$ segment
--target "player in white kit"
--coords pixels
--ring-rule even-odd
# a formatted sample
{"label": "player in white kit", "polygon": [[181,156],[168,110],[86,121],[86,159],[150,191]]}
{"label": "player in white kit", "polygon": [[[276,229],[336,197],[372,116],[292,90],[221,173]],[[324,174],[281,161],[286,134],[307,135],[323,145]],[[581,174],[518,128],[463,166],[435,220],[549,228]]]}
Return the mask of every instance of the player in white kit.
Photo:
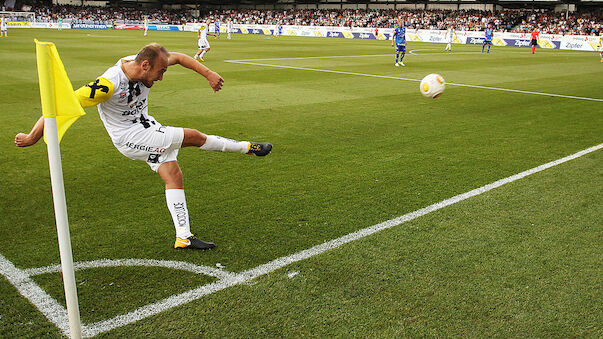
{"label": "player in white kit", "polygon": [[193,59],[197,59],[200,61],[204,61],[203,56],[210,50],[210,46],[206,36],[211,35],[215,36],[215,34],[209,32],[209,25],[210,21],[208,20],[204,23],[202,23],[198,30],[198,50]]}
{"label": "player in white kit", "polygon": [[[148,94],[155,81],[160,81],[169,66],[179,64],[196,72],[205,77],[214,91],[219,91],[224,83],[222,77],[183,53],[169,52],[159,44],[146,45],[137,55],[128,56],[121,59],[93,82],[78,89],[75,93],[80,103],[84,107],[96,105],[101,119],[111,139],[118,151],[130,159],[145,161],[164,181],[167,206],[171,214],[176,233],[174,248],[205,249],[214,248],[215,244],[198,239],[190,231],[189,216],[183,186],[183,177],[177,161],[177,156],[180,148],[192,146],[205,150],[251,154],[265,156],[271,152],[272,147],[271,143],[257,143],[245,141],[237,141],[212,135],[206,135],[194,129],[168,126],[163,126],[148,113]],[[43,136],[44,120],[40,118],[29,134],[20,133],[15,136],[15,144],[19,147],[32,146]]]}
{"label": "player in white kit", "polygon": [[455,33],[454,28],[454,26],[452,26],[448,28],[445,34],[445,38],[447,43],[445,50],[446,51],[452,51],[452,44]]}
{"label": "player in white kit", "polygon": [[5,36],[3,37],[7,37],[7,19],[4,17],[0,17],[0,37]]}
{"label": "player in white kit", "polygon": [[233,29],[232,24],[232,19],[228,19],[227,28],[227,39],[231,39],[232,27]]}
{"label": "player in white kit", "polygon": [[143,24],[144,32],[144,36],[146,37],[148,33],[148,30],[149,26],[148,28],[149,22],[148,17],[145,17],[144,20]]}

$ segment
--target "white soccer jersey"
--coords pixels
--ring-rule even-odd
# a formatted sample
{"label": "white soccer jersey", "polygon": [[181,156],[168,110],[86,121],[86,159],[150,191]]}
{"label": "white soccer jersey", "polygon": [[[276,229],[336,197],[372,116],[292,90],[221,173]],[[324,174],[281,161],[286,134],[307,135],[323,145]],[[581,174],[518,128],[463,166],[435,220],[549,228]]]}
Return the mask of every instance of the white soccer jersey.
{"label": "white soccer jersey", "polygon": [[232,21],[229,21],[227,26],[229,34],[231,31],[232,33]]}
{"label": "white soccer jersey", "polygon": [[7,30],[7,24],[6,19],[2,18],[0,20],[0,29],[3,30]]}
{"label": "white soccer jersey", "polygon": [[130,82],[121,67],[122,61],[130,60],[134,60],[136,56],[132,55],[121,59],[113,66],[106,71],[100,78],[104,78],[113,84],[113,95],[107,100],[97,105],[100,117],[103,122],[108,133],[114,143],[124,143],[128,139],[140,132],[151,127],[157,128],[161,126],[153,117],[148,114],[148,95],[150,88],[146,87],[142,82]]}
{"label": "white soccer jersey", "polygon": [[203,24],[199,27],[200,37],[199,35],[199,40],[206,39],[207,39],[208,27],[208,25],[204,24]]}
{"label": "white soccer jersey", "polygon": [[453,40],[454,30],[450,29],[448,29],[446,33],[446,41],[450,43],[454,41]]}

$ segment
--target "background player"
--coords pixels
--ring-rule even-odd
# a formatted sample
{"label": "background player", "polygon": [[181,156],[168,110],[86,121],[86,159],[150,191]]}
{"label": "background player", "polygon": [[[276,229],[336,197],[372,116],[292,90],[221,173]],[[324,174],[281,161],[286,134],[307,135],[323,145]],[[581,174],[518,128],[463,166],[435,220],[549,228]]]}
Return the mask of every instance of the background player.
{"label": "background player", "polygon": [[539,33],[537,29],[533,29],[535,30],[531,33],[531,50],[532,54],[535,54],[535,51],[536,47],[538,44]]}
{"label": "background player", "polygon": [[7,37],[7,19],[4,17],[0,17],[0,37],[5,36],[3,37]]}
{"label": "background player", "polygon": [[447,43],[445,50],[446,51],[452,51],[451,48],[453,40],[454,34],[455,36],[454,26],[450,26],[447,30],[445,34],[445,38]]}
{"label": "background player", "polygon": [[144,32],[144,36],[146,37],[148,33],[149,23],[148,17],[145,17],[143,23]]}
{"label": "background player", "polygon": [[206,36],[211,35],[215,36],[215,34],[209,32],[209,27],[210,21],[208,20],[204,23],[202,23],[198,30],[198,50],[193,59],[197,59],[200,61],[205,61],[203,57],[206,53],[210,51],[210,46]]}
{"label": "background player", "polygon": [[482,48],[482,53],[484,52],[484,48],[487,44],[488,46],[487,53],[489,53],[492,45],[492,42],[494,30],[492,24],[489,24],[485,31],[485,37]]}
{"label": "background player", "polygon": [[599,45],[599,49],[601,61],[603,64],[603,33],[600,33]]}
{"label": "background player", "polygon": [[[159,44],[150,44],[141,49],[138,54],[124,57],[94,81],[76,91],[76,96],[83,107],[97,106],[100,117],[117,150],[129,159],[145,161],[151,169],[158,173],[165,184],[165,192],[166,200],[176,232],[175,249],[210,249],[216,245],[198,239],[191,233],[189,217],[183,185],[183,177],[177,161],[177,156],[180,148],[192,146],[203,150],[254,154],[258,156],[264,156],[270,153],[272,145],[268,143],[256,143],[233,140],[211,135],[206,135],[194,129],[168,126],[163,126],[148,113],[148,94],[155,81],[161,81],[169,66],[179,64],[205,77],[214,91],[219,91],[223,84],[223,77],[186,55],[179,53],[169,52]],[[31,146],[39,141],[43,134],[44,119],[40,118],[29,134],[20,133],[15,136],[15,144],[19,147]]]}
{"label": "background player", "polygon": [[274,28],[273,33],[273,37],[278,38],[282,33],[282,26],[280,23]]}
{"label": "background player", "polygon": [[217,40],[220,36],[220,23],[217,19],[214,23],[215,31],[215,37]]}
{"label": "background player", "polygon": [[406,29],[402,24],[402,22],[399,18],[397,21],[397,25],[392,36],[392,45],[393,47],[395,42],[396,51],[395,58],[395,66],[406,66],[402,61],[405,55],[406,47],[406,41],[405,37]]}
{"label": "background player", "polygon": [[227,27],[227,39],[231,39],[232,27],[232,19],[229,18],[228,20]]}

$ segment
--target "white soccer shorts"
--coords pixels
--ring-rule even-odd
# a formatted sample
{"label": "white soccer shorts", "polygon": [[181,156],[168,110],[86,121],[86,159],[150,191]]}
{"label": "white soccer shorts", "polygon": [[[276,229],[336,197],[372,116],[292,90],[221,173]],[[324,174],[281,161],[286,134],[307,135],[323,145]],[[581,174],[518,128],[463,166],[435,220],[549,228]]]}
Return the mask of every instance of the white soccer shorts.
{"label": "white soccer shorts", "polygon": [[157,127],[153,126],[132,137],[128,138],[124,143],[114,144],[120,153],[131,159],[144,161],[150,166],[152,170],[156,172],[161,164],[171,161],[176,161],[178,153],[184,138],[184,131],[182,127],[161,126]]}
{"label": "white soccer shorts", "polygon": [[210,45],[207,39],[205,38],[203,38],[198,40],[198,45],[199,49],[205,49],[210,48]]}

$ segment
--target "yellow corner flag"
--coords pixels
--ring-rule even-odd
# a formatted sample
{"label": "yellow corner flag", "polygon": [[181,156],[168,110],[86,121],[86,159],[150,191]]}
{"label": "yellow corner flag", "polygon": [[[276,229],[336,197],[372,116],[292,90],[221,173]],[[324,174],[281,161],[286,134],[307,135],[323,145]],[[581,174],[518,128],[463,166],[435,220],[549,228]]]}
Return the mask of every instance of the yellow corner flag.
{"label": "yellow corner flag", "polygon": [[[81,116],[86,114],[85,113],[74,93],[72,85],[67,75],[63,64],[53,43],[49,42],[41,42],[35,39],[38,71],[42,112],[44,117],[56,117],[59,142],[68,128]],[[46,132],[43,139],[46,141]]]}

